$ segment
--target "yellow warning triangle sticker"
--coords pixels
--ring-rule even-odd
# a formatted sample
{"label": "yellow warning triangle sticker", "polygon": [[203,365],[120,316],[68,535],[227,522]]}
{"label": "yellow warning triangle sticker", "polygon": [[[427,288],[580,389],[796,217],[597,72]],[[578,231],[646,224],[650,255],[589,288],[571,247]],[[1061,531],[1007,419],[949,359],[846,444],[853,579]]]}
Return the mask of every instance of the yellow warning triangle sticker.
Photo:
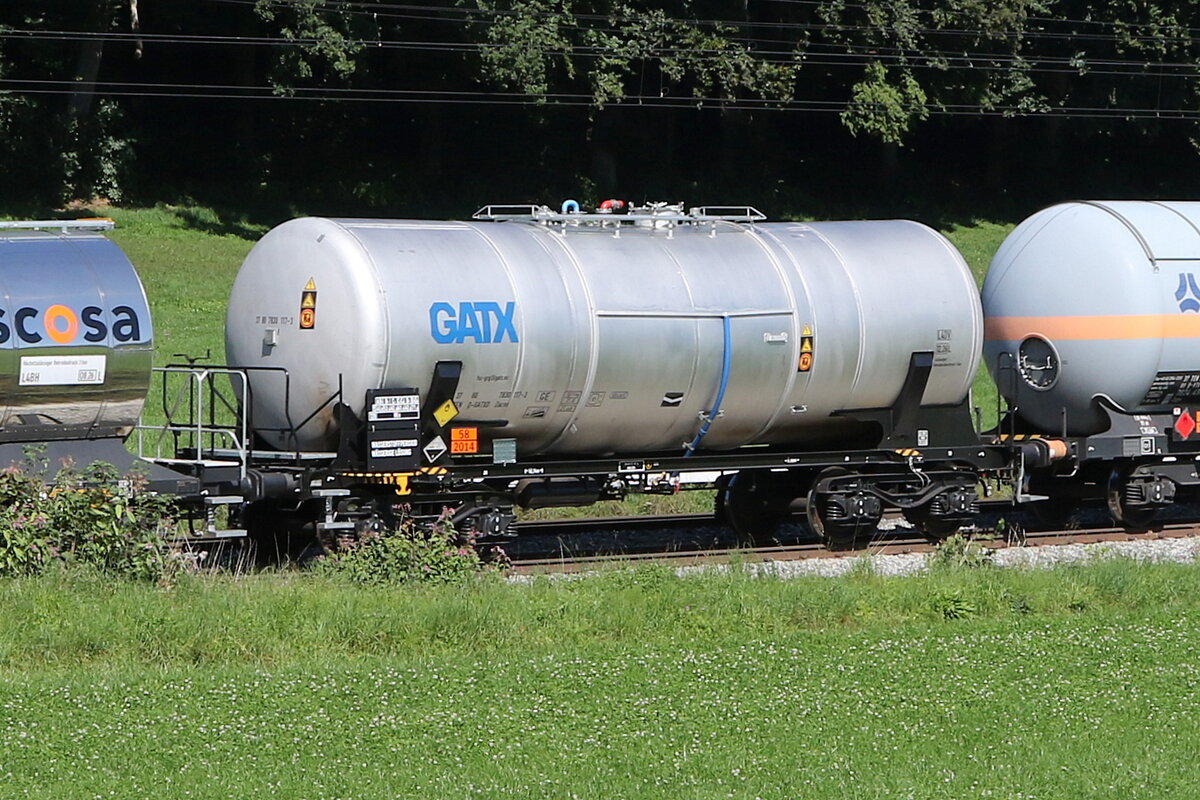
{"label": "yellow warning triangle sticker", "polygon": [[452,419],[458,415],[458,409],[452,400],[447,400],[432,413],[439,426],[444,426]]}
{"label": "yellow warning triangle sticker", "polygon": [[316,288],[314,279],[310,277],[305,287],[304,286],[304,291],[316,291]]}
{"label": "yellow warning triangle sticker", "polygon": [[810,339],[806,339],[802,341],[801,352],[810,353],[814,350]]}
{"label": "yellow warning triangle sticker", "polygon": [[802,336],[813,336],[811,325],[804,323],[802,331]]}
{"label": "yellow warning triangle sticker", "polygon": [[301,308],[315,308],[315,293],[311,293],[307,291],[303,294]]}

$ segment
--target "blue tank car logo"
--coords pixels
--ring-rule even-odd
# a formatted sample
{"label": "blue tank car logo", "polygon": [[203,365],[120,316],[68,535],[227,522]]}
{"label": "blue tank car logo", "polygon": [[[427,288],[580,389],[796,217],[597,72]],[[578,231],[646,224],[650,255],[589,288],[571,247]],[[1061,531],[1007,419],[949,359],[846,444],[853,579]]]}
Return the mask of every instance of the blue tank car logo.
{"label": "blue tank car logo", "polygon": [[1195,312],[1200,313],[1200,288],[1193,273],[1179,273],[1179,283],[1174,295],[1178,303],[1181,312]]}
{"label": "blue tank car logo", "polygon": [[482,344],[499,343],[505,340],[515,343],[519,341],[514,323],[515,303],[510,301],[502,306],[495,302],[462,302],[455,306],[446,302],[435,302],[430,306],[429,313],[431,332],[434,341],[443,344],[461,344],[469,340]]}

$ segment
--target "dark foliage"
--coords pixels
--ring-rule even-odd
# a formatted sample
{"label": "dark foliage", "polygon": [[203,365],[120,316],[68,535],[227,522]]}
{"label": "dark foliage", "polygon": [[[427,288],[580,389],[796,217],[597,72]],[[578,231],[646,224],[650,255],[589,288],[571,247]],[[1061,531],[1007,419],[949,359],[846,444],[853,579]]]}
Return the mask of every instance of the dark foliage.
{"label": "dark foliage", "polygon": [[187,199],[279,216],[297,212],[461,217],[487,202],[594,200],[609,196],[757,205],[772,213],[954,215],[955,209],[1018,216],[1037,204],[1075,196],[1190,196],[1196,157],[1200,6],[1183,0],[906,0],[796,3],[585,0],[450,0],[426,6],[337,0],[88,0],[80,2],[13,0],[0,6],[0,194],[9,207],[103,197],[132,203]]}

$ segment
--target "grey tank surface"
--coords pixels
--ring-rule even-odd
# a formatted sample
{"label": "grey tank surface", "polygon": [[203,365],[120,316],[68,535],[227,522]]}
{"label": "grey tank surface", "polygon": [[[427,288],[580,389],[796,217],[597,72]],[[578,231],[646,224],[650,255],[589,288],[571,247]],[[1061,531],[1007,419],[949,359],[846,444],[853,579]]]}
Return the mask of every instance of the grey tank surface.
{"label": "grey tank surface", "polygon": [[[567,214],[528,220],[457,222],[300,218],[271,230],[250,252],[233,286],[226,326],[227,357],[231,364],[286,369],[291,387],[270,370],[252,373],[252,422],[267,441],[281,447],[328,451],[337,443],[331,405],[317,411],[340,386],[346,403],[361,417],[367,389],[414,387],[426,393],[437,361],[463,362],[456,400],[463,419],[504,421],[493,435],[516,438],[521,455],[677,451],[693,438],[725,385],[719,413],[701,447],[723,450],[756,443],[808,444],[835,439],[847,423],[830,415],[840,410],[887,407],[898,397],[914,350],[937,353],[923,402],[952,405],[964,399],[978,364],[983,325],[976,287],[963,258],[941,234],[910,221],[746,224],[695,216],[574,221]],[[273,430],[297,424],[316,412],[293,441]]]}
{"label": "grey tank surface", "polygon": [[1042,210],[1021,223],[1004,242],[991,263],[982,294],[986,323],[985,360],[1002,394],[1027,422],[1046,432],[1091,435],[1108,426],[1102,404],[1130,413],[1162,412],[1200,402],[1200,202],[1105,201],[1064,203]]}
{"label": "grey tank surface", "polygon": [[153,353],[151,320],[143,288],[132,264],[117,246],[98,233],[66,231],[54,232],[14,227],[24,223],[0,223],[0,443],[125,436],[137,423],[147,393]]}

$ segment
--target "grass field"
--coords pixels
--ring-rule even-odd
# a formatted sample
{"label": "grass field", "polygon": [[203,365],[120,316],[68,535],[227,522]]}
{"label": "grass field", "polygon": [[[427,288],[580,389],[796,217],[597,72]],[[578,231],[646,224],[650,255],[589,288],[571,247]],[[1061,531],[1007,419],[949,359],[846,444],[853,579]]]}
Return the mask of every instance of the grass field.
{"label": "grass field", "polygon": [[110,583],[49,580],[0,583],[0,708],[0,797],[191,797],[382,798],[386,797],[775,798],[1031,798],[1192,797],[1198,778],[1200,570],[1113,562],[1049,573],[950,572],[900,580],[859,575],[831,580],[678,579],[657,568],[582,581],[367,590],[296,576],[188,581],[172,591]]}
{"label": "grass field", "polygon": [[266,227],[226,223],[206,208],[160,207],[152,209],[103,209],[100,213],[113,217],[117,226],[109,236],[124,250],[139,272],[149,300],[155,328],[156,366],[178,361],[174,354],[185,353],[194,357],[210,352],[212,363],[224,363],[224,330],[225,308],[237,270],[256,239],[266,232]]}

